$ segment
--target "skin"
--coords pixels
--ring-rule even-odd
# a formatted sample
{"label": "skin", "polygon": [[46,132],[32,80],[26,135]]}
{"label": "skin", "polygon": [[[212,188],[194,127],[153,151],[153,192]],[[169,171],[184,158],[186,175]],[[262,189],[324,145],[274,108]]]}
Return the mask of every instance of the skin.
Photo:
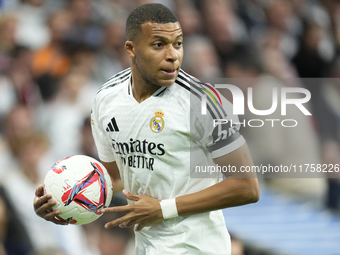
{"label": "skin", "polygon": [[[183,56],[182,39],[182,33],[179,22],[163,24],[148,23],[142,24],[142,32],[137,41],[127,41],[125,45],[126,51],[131,58],[132,78],[132,89],[134,98],[140,103],[148,98],[158,89],[162,86],[171,86],[177,77]],[[246,174],[242,176],[233,176],[229,175],[226,179],[210,187],[195,193],[176,197],[176,203],[179,215],[184,216],[256,202],[259,198],[259,189],[256,176],[250,174]],[[163,218],[159,200],[146,195],[137,195],[124,190],[118,168],[115,162],[102,162],[110,174],[114,189],[114,194],[122,190],[125,197],[135,202],[125,206],[121,206],[106,208],[101,211],[104,213],[125,213],[124,216],[106,223],[105,228],[110,228],[118,225],[121,227],[135,227],[136,232],[145,227],[159,223]],[[245,144],[236,150],[215,160],[218,165],[222,166],[235,165],[239,170],[241,166],[252,166],[253,162],[247,145]],[[42,196],[41,187],[38,187],[34,203],[34,207],[37,214],[43,218],[58,224],[62,224],[53,217],[58,216],[58,211],[48,213],[55,201],[46,202],[51,198],[49,195]]]}
{"label": "skin", "polygon": [[177,78],[183,57],[183,46],[182,48],[183,37],[181,28],[178,22],[175,23],[159,24],[148,22],[141,26],[142,30],[139,39],[132,41],[127,41],[125,45],[126,52],[130,57],[132,61],[131,67],[132,71],[132,90],[134,98],[140,103],[149,97],[162,86],[171,86]]}

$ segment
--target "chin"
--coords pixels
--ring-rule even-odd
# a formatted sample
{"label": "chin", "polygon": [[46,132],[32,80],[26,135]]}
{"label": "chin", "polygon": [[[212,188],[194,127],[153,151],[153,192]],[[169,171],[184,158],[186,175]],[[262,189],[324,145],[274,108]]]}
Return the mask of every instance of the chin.
{"label": "chin", "polygon": [[168,87],[172,85],[172,83],[173,85],[176,79],[172,79],[170,80],[163,80],[158,83],[158,85],[164,87]]}
{"label": "chin", "polygon": [[158,80],[158,84],[161,86],[170,86],[175,83],[175,82],[177,78],[177,73],[176,75],[170,78],[171,77],[168,77],[164,79],[164,77],[162,80],[162,78]]}

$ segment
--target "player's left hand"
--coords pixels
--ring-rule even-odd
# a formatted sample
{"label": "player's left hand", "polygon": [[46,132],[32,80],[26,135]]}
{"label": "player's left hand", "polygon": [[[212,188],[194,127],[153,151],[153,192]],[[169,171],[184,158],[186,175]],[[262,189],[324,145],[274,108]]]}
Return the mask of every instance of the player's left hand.
{"label": "player's left hand", "polygon": [[163,220],[163,216],[160,204],[161,201],[146,195],[136,195],[123,189],[123,193],[126,198],[135,202],[128,205],[122,206],[112,207],[106,208],[101,211],[104,213],[126,213],[126,215],[105,224],[105,228],[110,228],[118,225],[122,228],[126,228],[135,226],[135,230],[138,231],[142,229],[146,226],[151,226],[156,224]]}

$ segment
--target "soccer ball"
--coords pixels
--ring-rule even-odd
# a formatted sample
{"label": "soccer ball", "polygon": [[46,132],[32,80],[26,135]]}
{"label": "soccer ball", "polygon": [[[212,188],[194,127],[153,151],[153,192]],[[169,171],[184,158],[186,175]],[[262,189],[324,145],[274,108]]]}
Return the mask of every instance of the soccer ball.
{"label": "soccer ball", "polygon": [[61,159],[52,166],[46,175],[44,181],[44,190],[45,194],[51,194],[56,203],[52,208],[54,210],[60,209],[61,213],[57,218],[68,223],[80,225],[89,223],[99,218],[102,214],[101,209],[108,207],[111,201],[113,189],[111,179],[105,167],[95,159],[82,155],[75,155]]}

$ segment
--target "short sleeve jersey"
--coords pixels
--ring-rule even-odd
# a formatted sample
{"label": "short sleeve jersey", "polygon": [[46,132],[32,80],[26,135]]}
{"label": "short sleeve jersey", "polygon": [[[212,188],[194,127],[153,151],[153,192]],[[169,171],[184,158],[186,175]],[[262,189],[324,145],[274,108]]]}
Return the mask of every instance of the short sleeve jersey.
{"label": "short sleeve jersey", "polygon": [[[213,159],[227,154],[243,145],[245,141],[239,132],[239,126],[229,126],[227,130],[218,130],[222,127],[213,127],[213,119],[227,119],[234,118],[235,123],[239,122],[237,117],[232,117],[232,108],[230,102],[219,95],[219,100],[228,107],[222,107],[211,100],[209,96],[207,102],[207,114],[202,116],[197,108],[201,106],[201,100],[205,92],[198,80],[181,70],[174,84],[168,87],[160,87],[152,96],[140,103],[133,98],[131,87],[131,69],[127,69],[114,76],[100,88],[95,98],[91,114],[93,135],[97,147],[99,158],[105,162],[115,161],[119,169],[121,178],[125,189],[136,194],[144,194],[159,199],[167,199],[199,191],[218,182],[221,178],[191,178],[190,173],[193,167],[190,157],[196,159],[195,165],[213,165]],[[158,247],[155,240],[149,244],[149,237],[155,233],[149,230],[151,229],[145,228],[136,235],[141,251],[156,245],[155,250],[166,252],[166,246]],[[185,222],[200,218],[199,214],[191,217],[179,217],[173,220],[166,220],[157,227],[157,240],[160,240],[161,232],[168,228],[166,223],[185,226]],[[208,213],[204,216],[212,225],[217,224],[222,225],[226,233],[216,239],[218,240],[227,234],[221,212],[215,219]],[[198,245],[204,245],[205,241],[196,240]],[[144,253],[146,254],[154,254],[152,249]],[[193,249],[193,254],[202,254]],[[182,254],[178,251],[171,254]],[[143,251],[136,254],[144,254]]]}

